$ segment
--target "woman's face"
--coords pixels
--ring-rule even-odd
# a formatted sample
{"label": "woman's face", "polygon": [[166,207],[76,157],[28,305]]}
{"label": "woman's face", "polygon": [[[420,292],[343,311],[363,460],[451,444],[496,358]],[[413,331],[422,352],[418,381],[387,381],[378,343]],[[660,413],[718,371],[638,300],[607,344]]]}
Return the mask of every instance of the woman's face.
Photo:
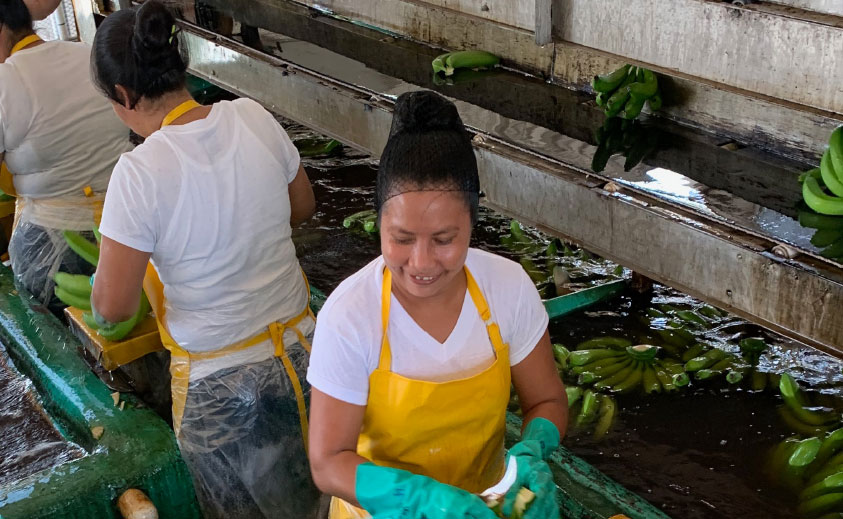
{"label": "woman's face", "polygon": [[390,198],[383,206],[381,212],[380,230],[382,251],[386,264],[393,276],[393,287],[398,289],[405,295],[418,298],[427,298],[443,294],[454,283],[464,266],[471,235],[471,215],[462,193],[451,191],[411,191]]}

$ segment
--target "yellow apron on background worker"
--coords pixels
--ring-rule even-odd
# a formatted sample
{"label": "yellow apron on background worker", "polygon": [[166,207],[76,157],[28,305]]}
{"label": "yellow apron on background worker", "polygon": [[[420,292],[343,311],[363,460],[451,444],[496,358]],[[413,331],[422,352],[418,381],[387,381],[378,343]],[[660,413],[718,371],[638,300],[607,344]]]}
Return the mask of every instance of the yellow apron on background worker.
{"label": "yellow apron on background worker", "polygon": [[[310,296],[309,285],[305,276],[305,284],[308,288],[307,302],[303,312],[285,323],[274,322],[267,325],[267,330],[254,336],[209,352],[192,353],[180,347],[168,332],[165,322],[165,308],[164,287],[152,263],[148,264],[143,286],[156,318],[163,346],[171,353],[170,369],[173,406],[173,422],[175,434],[178,439],[189,384],[190,365],[192,361],[210,360],[250,348],[271,338],[275,350],[275,354],[282,362],[295,390],[304,445],[307,451],[308,425],[306,405],[300,381],[286,352],[283,337],[285,330],[289,328],[296,333],[300,342],[307,352],[310,353],[310,344],[296,325],[308,316],[315,318],[309,305]],[[192,99],[182,103],[169,112],[163,119],[161,127],[165,127],[183,115],[201,105]]]}
{"label": "yellow apron on background worker", "polygon": [[[298,516],[307,519],[314,518],[318,509],[319,493],[311,478],[307,456],[308,423],[306,399],[310,386],[303,386],[299,377],[307,368],[310,344],[297,325],[309,316],[315,319],[309,305],[309,286],[302,272],[308,291],[307,303],[301,313],[289,321],[268,323],[264,331],[248,338],[212,351],[195,353],[184,350],[168,331],[164,287],[151,261],[147,266],[143,286],[156,318],[162,342],[171,355],[170,363],[173,425],[182,455],[192,475],[198,500],[204,516],[210,518],[236,517],[275,518]],[[266,341],[273,342],[275,359],[248,363],[218,370],[190,382],[191,363],[220,358],[257,346]],[[162,127],[200,105],[192,100],[178,106],[163,119]],[[285,346],[284,337],[287,328],[296,333],[299,344]]]}
{"label": "yellow apron on background worker", "polygon": [[[477,494],[498,482],[505,470],[504,443],[506,408],[510,395],[511,374],[509,360],[509,346],[503,342],[498,325],[490,320],[491,314],[487,303],[469,270],[465,268],[468,292],[484,323],[496,357],[493,364],[476,375],[448,382],[432,382],[407,378],[391,371],[391,352],[387,331],[390,310],[392,277],[389,269],[385,269],[382,292],[382,319],[383,339],[378,367],[369,377],[369,392],[362,430],[358,442],[357,453],[376,464],[406,470]],[[368,519],[371,514],[334,497],[331,502],[330,519]]]}

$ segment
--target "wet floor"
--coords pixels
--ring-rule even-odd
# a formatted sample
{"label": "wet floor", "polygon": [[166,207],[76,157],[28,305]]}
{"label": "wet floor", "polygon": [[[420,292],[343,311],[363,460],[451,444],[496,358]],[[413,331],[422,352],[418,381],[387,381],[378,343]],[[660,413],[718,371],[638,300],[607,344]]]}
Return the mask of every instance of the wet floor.
{"label": "wet floor", "polygon": [[8,356],[4,346],[0,343],[0,488],[50,467],[81,457],[85,453],[82,449],[64,439],[43,409],[36,394],[31,381],[17,372]]}
{"label": "wet floor", "polygon": [[[723,381],[703,384],[678,394],[627,395],[616,398],[620,412],[609,434],[597,442],[589,432],[572,428],[563,444],[630,490],[642,496],[674,518],[695,519],[730,517],[792,518],[795,514],[789,495],[774,488],[762,468],[772,447],[792,433],[779,418],[780,398],[775,387],[752,392],[747,384],[728,385]],[[377,165],[362,155],[346,150],[349,155],[305,162],[319,202],[316,217],[294,233],[300,260],[311,282],[328,293],[343,279],[380,254],[378,236],[341,227],[344,217],[371,207]],[[646,319],[646,309],[669,305],[675,309],[699,309],[703,304],[659,284],[645,294],[631,293],[551,322],[551,339],[572,349],[583,340],[606,335],[625,337],[636,343],[660,344],[658,320]],[[735,350],[740,337],[763,337],[772,349],[762,357],[758,370],[778,372],[785,370],[834,401],[843,380],[840,361],[729,315],[712,325],[693,330],[697,340]],[[541,245],[526,251],[506,245],[511,220],[484,208],[471,245],[520,261],[525,257],[546,270],[549,237],[525,227],[528,237]],[[585,286],[617,278],[618,266],[573,247],[560,243],[554,264],[562,264],[571,274],[571,280]],[[307,130],[292,124],[288,130],[294,138],[311,135]]]}

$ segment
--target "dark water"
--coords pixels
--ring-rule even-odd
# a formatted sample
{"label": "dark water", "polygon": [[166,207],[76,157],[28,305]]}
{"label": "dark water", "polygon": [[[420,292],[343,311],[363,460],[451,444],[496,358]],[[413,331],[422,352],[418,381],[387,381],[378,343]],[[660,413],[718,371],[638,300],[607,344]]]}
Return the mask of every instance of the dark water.
{"label": "dark water", "polygon": [[4,346],[0,343],[0,488],[47,468],[81,457],[85,453],[80,448],[66,441],[56,429],[40,404],[30,381],[15,370],[7,354]]}
{"label": "dark water", "polygon": [[[628,395],[617,398],[619,414],[609,434],[598,442],[588,433],[572,429],[564,441],[571,450],[632,491],[636,492],[673,517],[693,519],[728,517],[788,518],[796,516],[789,495],[773,487],[762,469],[770,449],[791,434],[777,415],[781,400],[774,388],[761,392],[749,391],[746,384],[730,386],[719,380],[674,394]],[[294,233],[300,260],[312,283],[329,293],[339,282],[380,254],[378,236],[342,228],[342,220],[349,215],[372,206],[376,169],[375,163],[347,149],[346,154],[329,159],[305,161],[318,201],[318,211],[313,220]],[[646,294],[632,293],[553,321],[550,327],[552,339],[573,349],[582,340],[605,335],[624,336],[636,343],[660,344],[655,325],[643,319],[644,310],[668,303],[678,309],[698,309],[702,303],[669,288],[657,285]],[[773,347],[762,358],[759,369],[774,372],[787,371],[833,400],[843,380],[839,361],[732,316],[726,316],[711,327],[694,331],[698,339],[734,351],[740,337],[762,336]],[[526,253],[503,246],[500,237],[509,235],[510,220],[484,208],[471,245],[518,260],[526,256],[542,267],[548,262],[544,250]],[[619,273],[615,265],[573,247],[573,255],[558,254],[551,263],[563,265],[575,283],[586,286],[613,278]],[[549,244],[550,238],[531,229],[525,229],[530,238]],[[308,131],[293,125],[289,129],[292,136],[309,135]]]}

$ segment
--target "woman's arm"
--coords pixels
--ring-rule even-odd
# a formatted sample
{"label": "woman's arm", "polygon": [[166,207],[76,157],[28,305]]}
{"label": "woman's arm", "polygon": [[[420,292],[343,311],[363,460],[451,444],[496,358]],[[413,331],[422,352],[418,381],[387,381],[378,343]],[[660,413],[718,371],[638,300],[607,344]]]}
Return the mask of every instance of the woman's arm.
{"label": "woman's arm", "polygon": [[534,418],[542,417],[552,422],[559,429],[560,437],[564,437],[568,420],[568,410],[567,397],[553,358],[549,334],[546,330],[544,334],[530,354],[522,361],[511,368],[512,380],[518,396],[524,418],[523,422],[525,426]]}
{"label": "woman's arm", "polygon": [[308,178],[304,167],[300,165],[297,175],[289,185],[288,188],[291,210],[290,225],[294,227],[309,219],[315,213],[315,199],[311,184]]}
{"label": "woman's arm", "polygon": [[353,405],[334,398],[312,387],[310,414],[309,445],[309,457],[314,481],[319,489],[324,493],[338,497],[355,506],[359,506],[356,499],[356,472],[359,465],[368,461],[357,454],[357,444],[363,421],[365,406]]}
{"label": "woman's arm", "polygon": [[100,255],[92,295],[92,305],[105,320],[112,323],[122,322],[131,317],[137,312],[139,303],[143,280],[151,254],[127,247],[103,235],[100,247]]}

